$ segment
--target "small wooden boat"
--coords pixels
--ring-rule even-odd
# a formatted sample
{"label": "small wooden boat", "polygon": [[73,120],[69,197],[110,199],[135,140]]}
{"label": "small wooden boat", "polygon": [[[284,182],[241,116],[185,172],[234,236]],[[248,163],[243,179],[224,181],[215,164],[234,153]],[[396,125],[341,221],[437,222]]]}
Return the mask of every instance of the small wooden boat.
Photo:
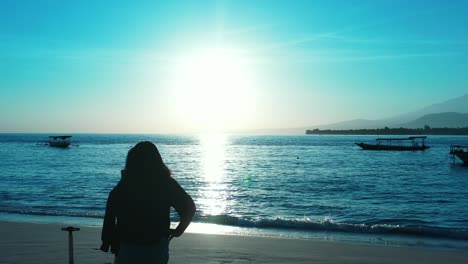
{"label": "small wooden boat", "polygon": [[457,145],[454,145],[450,146],[450,153],[454,158],[455,161],[455,156],[456,156],[461,160],[462,160],[465,165],[468,165],[468,146]]}
{"label": "small wooden boat", "polygon": [[69,139],[72,136],[49,136],[49,141],[48,139],[47,144],[51,147],[65,148],[69,147],[71,143]]}
{"label": "small wooden boat", "polygon": [[359,146],[365,150],[378,150],[401,151],[409,151],[424,150],[430,147],[426,146],[425,143],[426,136],[414,136],[406,138],[376,138],[376,144],[358,143],[354,143]]}

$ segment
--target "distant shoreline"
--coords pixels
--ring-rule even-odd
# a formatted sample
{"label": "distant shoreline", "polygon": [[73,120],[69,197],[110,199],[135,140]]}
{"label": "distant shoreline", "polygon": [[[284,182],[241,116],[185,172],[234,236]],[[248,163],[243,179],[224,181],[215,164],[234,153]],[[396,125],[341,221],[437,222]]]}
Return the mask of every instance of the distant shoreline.
{"label": "distant shoreline", "polygon": [[427,126],[424,128],[411,129],[409,128],[389,128],[387,127],[379,129],[359,129],[337,130],[333,130],[329,129],[323,130],[318,129],[306,130],[306,135],[468,135],[468,127],[462,128],[431,128]]}

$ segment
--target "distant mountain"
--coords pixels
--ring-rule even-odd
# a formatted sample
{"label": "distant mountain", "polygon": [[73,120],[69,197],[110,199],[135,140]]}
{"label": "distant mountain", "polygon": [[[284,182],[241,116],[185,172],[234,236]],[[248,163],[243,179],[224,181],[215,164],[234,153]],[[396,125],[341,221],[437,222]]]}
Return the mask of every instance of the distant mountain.
{"label": "distant mountain", "polygon": [[308,129],[310,129],[310,127],[297,127],[293,128],[267,128],[263,129],[245,130],[241,130],[227,131],[227,133],[237,134],[241,134],[262,135],[291,135],[304,134],[304,132]]}
{"label": "distant mountain", "polygon": [[425,115],[411,122],[400,125],[400,127],[411,128],[421,128],[427,125],[431,127],[437,128],[441,128],[445,127],[454,128],[468,127],[468,114],[465,114],[453,112],[443,113],[431,114]]}
{"label": "distant mountain", "polygon": [[[422,126],[426,125],[421,123],[429,121],[436,125],[426,124],[432,127],[459,127],[459,124],[464,124],[465,117],[458,115],[451,115],[447,113],[455,114],[468,113],[468,93],[466,95],[428,106],[416,111],[407,113],[389,118],[374,120],[358,119],[330,124],[316,126],[312,126],[312,128],[326,129],[372,129],[386,127],[404,127],[407,125],[416,125],[422,124]],[[432,114],[448,114],[446,115],[425,117],[426,115],[430,115]],[[443,122],[443,118],[447,118],[447,122]],[[424,117],[422,120],[417,120]]]}
{"label": "distant mountain", "polygon": [[415,113],[424,114],[436,113],[451,112],[468,113],[468,94],[466,94],[466,95],[452,99],[446,101],[441,103],[431,105],[422,109]]}
{"label": "distant mountain", "polygon": [[465,95],[445,101],[441,103],[437,103],[423,108],[417,111],[411,112],[393,117],[387,120],[393,124],[400,123],[405,123],[410,122],[421,117],[425,115],[437,113],[446,113],[451,112],[464,113],[468,113],[468,94]]}
{"label": "distant mountain", "polygon": [[365,129],[378,128],[388,126],[389,121],[388,123],[384,120],[377,120],[359,119],[355,119],[353,120],[345,121],[324,125],[314,126],[314,128],[325,129],[337,130],[338,129]]}
{"label": "distant mountain", "polygon": [[364,119],[357,119],[323,125],[317,125],[306,127],[286,128],[266,129],[235,131],[231,133],[250,134],[303,134],[307,130],[317,129],[324,130],[328,129],[335,130],[364,129],[375,129],[387,127],[392,128],[398,128],[402,127],[411,128],[422,128],[426,125],[435,128],[444,127],[453,128],[464,127],[468,126],[468,94],[439,103],[433,104],[416,111],[403,114],[388,118],[374,120]]}

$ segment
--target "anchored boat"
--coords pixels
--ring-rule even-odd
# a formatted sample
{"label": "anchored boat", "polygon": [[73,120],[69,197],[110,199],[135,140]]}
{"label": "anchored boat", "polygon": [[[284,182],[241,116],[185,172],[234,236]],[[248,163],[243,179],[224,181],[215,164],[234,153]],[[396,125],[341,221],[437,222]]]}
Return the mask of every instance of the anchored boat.
{"label": "anchored boat", "polygon": [[453,157],[455,161],[455,156],[456,156],[461,160],[463,161],[465,165],[468,165],[468,146],[457,145],[454,145],[450,146],[450,153]]}
{"label": "anchored boat", "polygon": [[402,151],[409,151],[424,150],[430,147],[426,146],[425,143],[426,136],[413,136],[406,138],[376,138],[376,144],[358,143],[354,143],[359,146],[365,150],[379,150]]}

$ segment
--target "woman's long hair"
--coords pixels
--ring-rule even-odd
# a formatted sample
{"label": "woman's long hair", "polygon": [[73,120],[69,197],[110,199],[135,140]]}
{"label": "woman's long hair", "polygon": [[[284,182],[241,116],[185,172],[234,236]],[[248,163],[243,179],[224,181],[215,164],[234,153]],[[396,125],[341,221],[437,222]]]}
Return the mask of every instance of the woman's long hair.
{"label": "woman's long hair", "polygon": [[146,186],[155,184],[171,176],[171,172],[167,166],[165,165],[157,148],[152,142],[146,141],[138,143],[132,148],[128,152],[122,177],[123,182],[132,185]]}

